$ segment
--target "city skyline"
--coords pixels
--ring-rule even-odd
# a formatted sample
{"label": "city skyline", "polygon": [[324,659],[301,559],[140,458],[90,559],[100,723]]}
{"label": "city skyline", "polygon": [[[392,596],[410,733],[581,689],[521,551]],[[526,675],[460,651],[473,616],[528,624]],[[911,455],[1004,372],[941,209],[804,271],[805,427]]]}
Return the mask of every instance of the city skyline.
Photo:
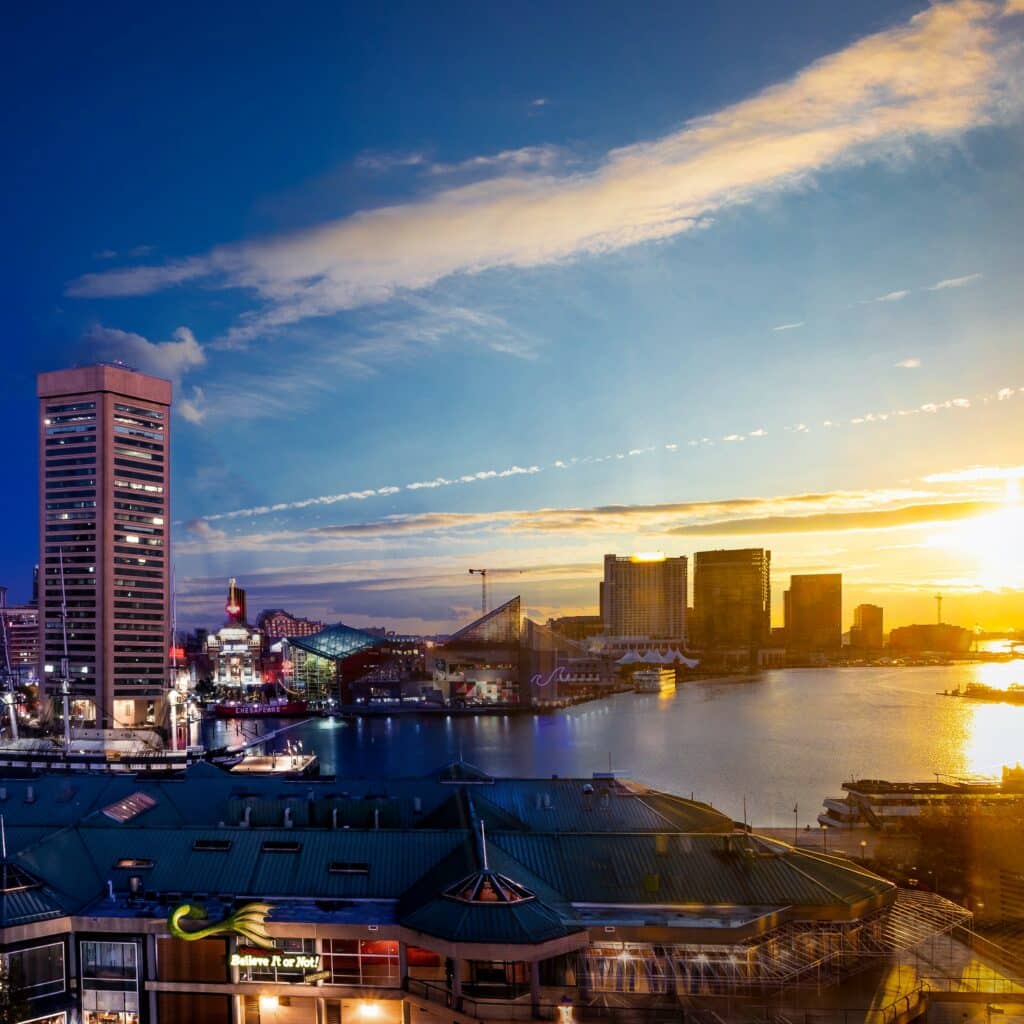
{"label": "city skyline", "polygon": [[[39,159],[3,169],[15,247],[5,280],[10,368],[2,389],[7,436],[19,437],[32,421],[35,373],[112,358],[171,380],[175,389],[172,528],[181,625],[212,625],[228,576],[247,588],[253,607],[277,607],[320,620],[428,633],[451,630],[476,616],[477,586],[467,568],[489,566],[495,604],[519,592],[532,618],[595,611],[603,553],[761,547],[773,550],[773,624],[782,624],[782,594],[791,573],[843,572],[843,630],[860,603],[884,606],[887,627],[934,620],[934,593],[943,592],[947,621],[996,629],[1024,623],[1021,487],[1024,476],[1021,257],[1020,3],[858,4],[856,10],[808,13],[783,3],[751,30],[758,11],[630,13],[594,7],[586,27],[530,7],[521,14],[402,11],[402,32],[355,12],[318,14],[323,43],[310,44],[310,23],[232,26],[228,17],[194,43],[194,75],[174,84],[162,77],[190,20],[170,26],[156,13],[107,40],[102,76],[69,59],[58,83],[80,93],[79,122],[51,133],[60,88],[42,88],[8,116],[8,135]],[[27,597],[35,556],[36,453],[27,444],[7,453],[6,544],[0,567],[14,603]],[[252,59],[273,32],[292,85],[281,93]],[[70,18],[53,44],[59,56],[105,29]],[[348,40],[388,40],[397,70],[382,71]],[[83,133],[107,147],[102,167],[75,164]],[[17,29],[29,54],[49,27],[44,16],[27,16]],[[299,41],[345,54],[338,62],[301,62]],[[439,46],[456,23],[463,44],[445,65]],[[223,99],[197,116],[204,89]],[[178,139],[193,144],[186,172]],[[54,167],[80,167],[70,184]],[[480,69],[508,68],[502,83]],[[701,53],[713,39],[720,64]]]}

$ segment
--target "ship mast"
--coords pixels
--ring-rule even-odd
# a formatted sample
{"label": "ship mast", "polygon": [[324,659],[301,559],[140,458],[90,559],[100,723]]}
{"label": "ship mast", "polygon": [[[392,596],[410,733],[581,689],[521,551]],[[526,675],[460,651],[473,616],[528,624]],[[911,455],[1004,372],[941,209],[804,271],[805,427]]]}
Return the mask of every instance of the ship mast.
{"label": "ship mast", "polygon": [[4,699],[8,706],[12,739],[16,741],[19,737],[16,710],[16,694],[14,684],[14,676],[11,665],[9,646],[9,636],[7,618],[6,589],[0,588],[0,624],[2,624],[2,635],[0,639],[4,648],[7,685],[7,692]]}
{"label": "ship mast", "polygon": [[63,725],[65,748],[70,745],[70,689],[66,610],[66,593],[63,554],[63,545],[59,549],[59,556],[61,591],[61,618],[63,642],[63,656],[61,660],[61,682]]}
{"label": "ship mast", "polygon": [[168,695],[168,700],[170,719],[171,745],[172,751],[177,751],[177,701],[178,697],[177,684],[177,648],[176,609],[176,582],[174,565],[171,569],[171,668]]}

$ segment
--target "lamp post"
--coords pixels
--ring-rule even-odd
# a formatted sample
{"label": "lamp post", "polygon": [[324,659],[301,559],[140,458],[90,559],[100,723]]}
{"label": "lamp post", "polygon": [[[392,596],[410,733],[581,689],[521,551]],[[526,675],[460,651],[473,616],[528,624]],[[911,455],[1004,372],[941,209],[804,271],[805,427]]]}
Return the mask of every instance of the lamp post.
{"label": "lamp post", "polygon": [[863,839],[860,842],[861,859],[862,863],[865,863],[866,857],[866,853],[867,841]]}

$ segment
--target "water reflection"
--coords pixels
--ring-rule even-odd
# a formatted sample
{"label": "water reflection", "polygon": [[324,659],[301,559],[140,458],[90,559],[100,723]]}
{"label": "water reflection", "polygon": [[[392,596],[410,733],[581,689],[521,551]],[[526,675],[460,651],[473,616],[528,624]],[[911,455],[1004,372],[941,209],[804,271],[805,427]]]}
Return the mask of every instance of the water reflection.
{"label": "water reflection", "polygon": [[969,710],[971,718],[967,731],[968,736],[965,748],[965,757],[968,771],[973,774],[989,776],[998,775],[1002,765],[1013,765],[1024,758],[1021,739],[1021,730],[1024,723],[1023,709],[1017,707],[1009,708],[1005,705],[971,703]]}
{"label": "water reflection", "polygon": [[[507,776],[586,775],[614,767],[659,787],[704,799],[739,818],[745,794],[752,821],[763,826],[792,826],[794,803],[799,805],[800,824],[814,823],[824,797],[841,795],[841,783],[852,776],[909,780],[933,778],[936,773],[954,775],[998,773],[1000,765],[1024,760],[1024,707],[943,696],[941,692],[977,682],[1004,687],[1024,677],[1024,661],[1005,664],[923,667],[779,670],[741,684],[715,682],[689,683],[668,694],[629,694],[551,714],[474,718],[446,715],[430,718],[402,715],[344,723],[328,719],[306,723],[268,742],[269,752],[297,739],[320,756],[323,772],[354,776],[424,774],[461,755],[488,771]],[[208,746],[236,742],[260,724],[265,731],[290,723],[208,722],[204,734]]]}

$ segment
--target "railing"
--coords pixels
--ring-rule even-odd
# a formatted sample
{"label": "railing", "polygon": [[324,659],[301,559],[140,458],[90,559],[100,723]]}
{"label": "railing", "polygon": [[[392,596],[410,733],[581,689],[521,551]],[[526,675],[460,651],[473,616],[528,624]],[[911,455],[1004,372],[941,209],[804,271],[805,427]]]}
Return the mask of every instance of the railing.
{"label": "railing", "polygon": [[672,1006],[609,1006],[597,1003],[586,1004],[574,999],[553,1003],[532,1004],[528,995],[512,1000],[485,1000],[465,995],[455,997],[445,985],[416,979],[406,979],[406,992],[479,1020],[529,1020],[560,1021],[565,1019],[565,1010],[571,1005],[573,1022],[601,1022],[605,1024],[895,1024],[916,1019],[925,1011],[929,989],[923,986],[882,1007],[792,1010],[744,1005],[723,1010],[724,1016],[711,1007],[679,1004]]}

